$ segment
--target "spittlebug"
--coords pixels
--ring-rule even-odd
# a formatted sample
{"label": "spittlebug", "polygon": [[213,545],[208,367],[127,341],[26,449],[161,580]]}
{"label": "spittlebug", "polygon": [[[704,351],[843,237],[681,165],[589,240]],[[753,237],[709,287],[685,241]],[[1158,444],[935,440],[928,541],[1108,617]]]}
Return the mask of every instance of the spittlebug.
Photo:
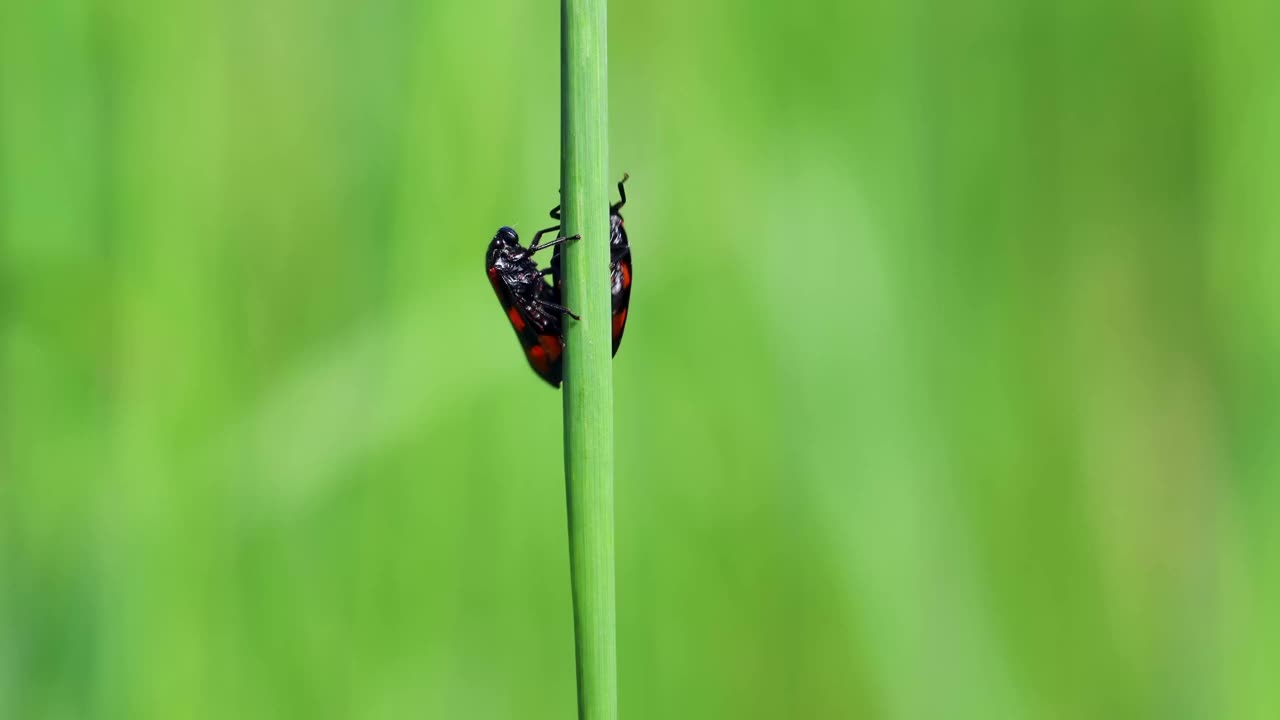
{"label": "spittlebug", "polygon": [[[632,265],[631,252],[623,218],[619,211],[626,204],[625,183],[629,178],[629,174],[624,174],[617,186],[620,197],[619,201],[609,207],[610,218],[610,245],[611,255],[610,264],[612,307],[612,352],[616,355],[624,333],[629,307],[632,279]],[[560,286],[560,247],[554,250],[550,268],[542,270],[543,274],[551,274],[557,292]],[[560,206],[556,206],[549,215],[556,220],[560,220]]]}
{"label": "spittlebug", "polygon": [[522,247],[515,229],[504,226],[498,230],[490,244],[486,256],[486,272],[502,307],[520,342],[530,365],[536,373],[554,387],[558,388],[562,380],[562,356],[564,343],[561,312],[578,320],[577,315],[560,304],[559,290],[547,283],[532,257],[538,251],[579,237],[560,237],[545,243],[539,242],[543,234],[560,229],[556,226],[537,231],[529,248]]}

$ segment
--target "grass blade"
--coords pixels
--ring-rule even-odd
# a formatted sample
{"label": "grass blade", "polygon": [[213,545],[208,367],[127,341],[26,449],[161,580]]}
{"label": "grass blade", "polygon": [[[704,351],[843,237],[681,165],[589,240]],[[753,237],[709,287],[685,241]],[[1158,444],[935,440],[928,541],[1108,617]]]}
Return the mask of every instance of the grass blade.
{"label": "grass blade", "polygon": [[613,516],[613,439],[610,293],[609,284],[608,202],[606,0],[561,0],[562,163],[561,178],[564,235],[582,234],[582,240],[568,244],[563,253],[564,301],[582,317],[580,323],[567,319],[563,395],[566,486],[580,720],[614,720],[617,716],[614,531]]}

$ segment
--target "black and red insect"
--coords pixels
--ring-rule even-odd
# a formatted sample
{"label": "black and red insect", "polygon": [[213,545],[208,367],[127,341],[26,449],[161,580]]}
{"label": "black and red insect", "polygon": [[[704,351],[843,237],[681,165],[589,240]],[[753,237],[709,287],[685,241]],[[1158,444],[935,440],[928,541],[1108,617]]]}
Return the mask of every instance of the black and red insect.
{"label": "black and red insect", "polygon": [[504,226],[498,230],[490,244],[486,256],[486,271],[492,286],[519,340],[531,367],[541,377],[557,389],[562,381],[562,358],[564,343],[561,312],[578,320],[578,315],[561,305],[559,289],[547,283],[532,256],[538,251],[577,239],[581,236],[559,237],[545,243],[540,243],[541,237],[548,232],[559,230],[559,225],[537,231],[528,249],[521,246],[515,229]]}
{"label": "black and red insect", "polygon": [[[625,173],[617,185],[620,200],[609,207],[610,233],[610,265],[612,308],[612,352],[616,355],[624,333],[628,314],[632,280],[632,257],[628,239],[620,209],[626,204],[625,183],[630,177]],[[549,268],[541,272],[553,275],[553,282],[558,296],[561,282],[560,273],[560,248],[556,247]],[[553,219],[560,220],[560,206],[555,206],[550,214]]]}

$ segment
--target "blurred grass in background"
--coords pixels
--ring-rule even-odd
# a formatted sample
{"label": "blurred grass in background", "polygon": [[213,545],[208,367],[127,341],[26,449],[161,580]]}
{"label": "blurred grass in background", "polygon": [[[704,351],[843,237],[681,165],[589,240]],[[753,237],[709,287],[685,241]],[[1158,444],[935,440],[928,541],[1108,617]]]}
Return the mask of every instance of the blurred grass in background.
{"label": "blurred grass in background", "polygon": [[[1271,718],[1280,716],[1280,282],[1279,5],[1248,0],[1148,2],[797,3],[657,0],[611,6],[612,173],[632,172],[627,218],[639,272],[626,342],[616,361],[621,710],[629,718]],[[558,199],[558,18],[555,3],[122,0],[0,0],[0,718],[569,718],[575,710],[558,400],[528,369],[481,273],[484,246],[501,223],[531,233]]]}

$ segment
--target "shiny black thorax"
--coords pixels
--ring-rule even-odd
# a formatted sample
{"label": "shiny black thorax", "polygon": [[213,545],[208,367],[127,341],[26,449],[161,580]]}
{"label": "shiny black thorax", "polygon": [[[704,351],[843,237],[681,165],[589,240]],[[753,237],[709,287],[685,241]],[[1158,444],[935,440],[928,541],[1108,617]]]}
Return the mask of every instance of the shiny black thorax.
{"label": "shiny black thorax", "polygon": [[541,334],[562,335],[560,314],[549,309],[546,303],[559,304],[559,291],[546,282],[531,254],[527,249],[519,245],[518,238],[505,236],[500,230],[490,244],[486,260],[486,266],[504,309],[513,306],[519,309],[526,322]]}

